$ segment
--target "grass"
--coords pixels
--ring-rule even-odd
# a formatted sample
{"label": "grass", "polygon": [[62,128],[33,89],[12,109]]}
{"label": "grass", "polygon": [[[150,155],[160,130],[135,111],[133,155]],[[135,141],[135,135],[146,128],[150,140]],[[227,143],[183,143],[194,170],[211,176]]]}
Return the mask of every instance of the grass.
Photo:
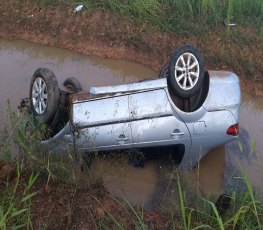
{"label": "grass", "polygon": [[[244,194],[234,192],[230,194],[231,202],[230,207],[222,214],[218,206],[207,198],[201,198],[198,204],[190,203],[181,184],[180,174],[176,173],[178,188],[178,193],[175,200],[177,203],[176,208],[169,212],[163,214],[166,219],[166,228],[169,229],[218,229],[222,230],[227,229],[263,229],[263,202],[259,200],[253,189],[245,171],[242,171],[243,175],[241,179],[245,181],[247,192]],[[0,229],[9,229],[12,225],[12,229],[34,229],[32,222],[33,216],[37,213],[31,212],[31,199],[38,194],[31,191],[32,187],[38,178],[39,174],[31,173],[23,187],[22,192],[20,187],[24,179],[23,172],[23,164],[17,164],[16,179],[14,183],[10,184],[7,178],[4,187],[1,187],[0,208]],[[135,207],[125,198],[121,199],[112,197],[111,198],[117,209],[110,210],[104,207],[100,200],[94,196],[94,198],[101,208],[105,211],[105,215],[99,218],[93,218],[96,229],[125,229],[129,228],[138,229],[147,229],[156,227],[155,223],[158,219],[149,221],[145,216],[146,211],[142,208]],[[48,227],[48,219],[46,224]]]}
{"label": "grass", "polygon": [[[166,213],[166,226],[161,226],[165,229],[183,229],[187,230],[194,229],[194,230],[201,229],[218,229],[222,230],[227,229],[263,229],[263,202],[256,196],[248,179],[246,172],[242,170],[243,175],[241,179],[245,181],[247,191],[245,194],[234,192],[230,194],[230,207],[227,209],[223,209],[219,206],[207,198],[202,198],[193,203],[189,202],[184,190],[182,189],[179,175],[176,171],[177,177],[178,189],[176,198],[177,206],[171,211]],[[99,219],[96,223],[97,229],[126,229],[133,225],[133,229],[154,229],[157,227],[152,223],[155,221],[149,222],[144,215],[147,211],[144,211],[143,208],[137,208],[131,205],[127,199],[120,199],[112,198],[115,203],[119,207],[119,211],[111,212],[106,210],[106,215]],[[122,216],[124,215],[129,216],[129,223],[126,223],[127,220]],[[102,204],[97,200],[98,203]]]}
{"label": "grass", "polygon": [[[61,11],[65,17],[65,21],[70,20],[70,22],[64,24],[63,16],[55,23],[56,19],[52,17],[53,13],[51,13],[47,16],[50,20],[41,19],[33,24],[38,32],[50,32],[50,36],[55,33],[62,34],[66,31],[70,31],[74,27],[66,25],[76,22],[76,30],[83,36],[83,40],[88,41],[88,37],[104,43],[108,47],[110,46],[118,50],[121,45],[126,49],[134,49],[137,53],[149,54],[154,60],[138,60],[150,66],[156,70],[160,66],[166,61],[176,47],[180,44],[185,43],[189,43],[199,47],[205,58],[207,69],[227,69],[236,73],[242,80],[247,79],[252,80],[250,84],[258,88],[254,91],[258,94],[262,93],[261,86],[256,84],[259,80],[262,84],[262,74],[263,30],[262,1],[236,0],[172,0],[168,1],[160,0],[138,0],[134,1],[122,0],[32,0],[32,7],[34,10],[38,3],[42,3],[52,5],[52,7],[47,7],[48,11]],[[73,45],[75,40],[81,41],[77,32],[67,34]],[[23,17],[27,18],[23,24],[27,24],[32,25],[30,19],[23,14],[15,16],[18,18]],[[79,4],[85,4],[83,8],[80,12],[74,13],[74,8]],[[231,22],[238,24],[234,27],[222,26]],[[26,4],[22,1],[17,1],[22,5]],[[244,89],[247,84],[241,84]],[[81,24],[77,22],[78,20],[83,21]],[[126,58],[135,59],[129,56]],[[8,16],[4,19],[8,21]],[[100,19],[95,17],[100,16]]]}
{"label": "grass", "polygon": [[[38,174],[32,173],[28,179],[27,183],[24,185],[22,185],[22,174],[23,163],[20,164],[17,164],[16,177],[14,184],[9,183],[9,179],[6,180],[3,186],[0,191],[1,191],[0,202],[0,229],[10,229],[11,226],[13,230],[14,229],[23,229],[21,228],[27,229],[32,228],[31,215],[31,200],[38,192],[31,192],[30,190],[34,184],[38,177]],[[20,186],[25,186],[21,194]]]}
{"label": "grass", "polygon": [[233,22],[234,23],[241,27],[245,27],[248,25],[257,28],[259,35],[262,33],[263,15],[263,4],[262,0],[172,0],[168,1],[164,0],[39,0],[46,4],[56,4],[72,6],[73,5],[83,4],[88,10],[93,9],[109,9],[125,17],[129,17],[141,23],[146,23],[155,27],[158,27],[166,31],[181,33],[188,32],[194,30],[202,31],[203,27],[210,29],[223,23],[228,24]]}
{"label": "grass", "polygon": [[[260,0],[173,0],[169,1],[159,0],[99,0],[93,0],[73,1],[67,0],[69,1],[48,1],[48,3],[57,2],[71,4],[84,4],[89,9],[96,8],[105,9],[109,9],[126,17],[130,17],[137,21],[147,23],[152,26],[156,26],[167,31],[175,32],[184,31],[195,28],[197,23],[201,27],[206,27],[211,28],[220,24],[233,22],[240,26],[250,25],[256,27],[260,30],[262,26],[263,18],[263,2]],[[47,4],[47,0],[43,1]]]}

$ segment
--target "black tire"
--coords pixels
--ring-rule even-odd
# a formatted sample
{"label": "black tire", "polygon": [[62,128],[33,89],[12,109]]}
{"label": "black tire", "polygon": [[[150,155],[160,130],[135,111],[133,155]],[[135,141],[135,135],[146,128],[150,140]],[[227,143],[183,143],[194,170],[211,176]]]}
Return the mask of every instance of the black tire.
{"label": "black tire", "polygon": [[55,114],[53,118],[51,124],[50,122],[49,127],[52,131],[52,136],[53,136],[59,132],[66,124],[69,120],[69,111],[67,103],[66,104],[67,96],[68,94],[64,91],[60,90],[60,101]]}
{"label": "black tire", "polygon": [[63,84],[66,89],[72,93],[80,92],[82,89],[80,82],[74,77],[69,77],[71,78],[67,78],[64,82]]}
{"label": "black tire", "polygon": [[[50,124],[56,112],[59,102],[59,96],[60,98],[58,83],[56,78],[53,72],[46,68],[38,68],[34,73],[31,79],[29,96],[30,98],[30,104],[31,110],[37,121],[42,121],[47,124]],[[42,86],[41,91],[39,86]]]}
{"label": "black tire", "polygon": [[144,167],[145,159],[144,153],[140,151],[137,149],[132,149],[131,151],[130,149],[130,154],[129,159],[131,163],[134,166],[132,167],[138,168],[142,168]]}
{"label": "black tire", "polygon": [[203,57],[199,51],[195,48],[190,45],[183,45],[176,50],[171,59],[169,65],[167,82],[168,80],[168,85],[174,93],[183,98],[187,98],[191,97],[197,93],[201,86],[203,82],[204,76],[204,64]]}
{"label": "black tire", "polygon": [[158,76],[159,79],[163,78],[167,78],[168,76],[168,74],[169,62],[166,62],[162,67],[159,73],[159,78]]}
{"label": "black tire", "polygon": [[184,145],[180,144],[172,148],[170,152],[169,151],[169,156],[170,160],[173,165],[179,165],[181,162],[184,156],[185,150]]}

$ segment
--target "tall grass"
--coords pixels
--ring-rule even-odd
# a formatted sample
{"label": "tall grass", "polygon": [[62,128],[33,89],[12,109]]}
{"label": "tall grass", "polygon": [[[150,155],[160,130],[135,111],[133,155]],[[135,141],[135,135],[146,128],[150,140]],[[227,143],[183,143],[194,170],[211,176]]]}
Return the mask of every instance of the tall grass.
{"label": "tall grass", "polygon": [[[206,198],[196,199],[195,203],[189,202],[189,198],[186,196],[180,181],[180,176],[176,171],[177,177],[178,191],[176,197],[176,207],[169,211],[170,215],[168,218],[168,222],[166,227],[163,226],[164,229],[183,229],[187,230],[194,229],[192,230],[205,229],[218,229],[222,230],[227,229],[256,229],[261,230],[263,227],[263,203],[255,193],[247,176],[246,172],[242,170],[242,176],[240,179],[245,181],[247,193],[242,193],[234,192],[229,195],[230,201],[228,209],[222,209],[219,204],[213,202]],[[148,211],[144,211],[143,208],[136,208],[130,204],[128,200],[124,198],[123,200],[114,198],[112,199],[119,207],[118,212],[111,213],[110,211],[105,210],[106,215],[98,219],[96,223],[97,229],[111,229],[113,225],[115,229],[126,229],[127,225],[124,221],[128,219],[122,217],[123,215],[128,216],[128,218],[133,224],[133,229],[147,229],[152,227],[154,230],[154,226],[145,219],[144,214]],[[101,203],[97,200],[100,205],[104,208]],[[195,195],[199,196],[200,194]]]}
{"label": "tall grass", "polygon": [[[28,180],[26,184],[21,180],[21,175],[23,164],[17,164],[16,178],[14,183],[9,183],[8,178],[3,186],[0,190],[1,194],[0,199],[0,229],[32,229],[32,225],[31,220],[32,219],[31,212],[31,201],[32,197],[36,195],[36,192],[29,192],[35,182],[39,174],[32,173]],[[22,192],[21,194],[21,186],[25,187]]]}
{"label": "tall grass", "polygon": [[168,1],[164,0],[84,0],[82,1],[76,1],[76,3],[83,3],[89,8],[103,8],[110,9],[123,15],[132,17],[137,20],[147,22],[155,26],[158,26],[170,31],[176,31],[179,29],[185,29],[190,28],[191,24],[198,24],[209,27],[217,25],[223,22],[227,23],[232,20],[240,25],[250,24],[255,25],[260,28],[263,23],[263,0],[172,0]]}

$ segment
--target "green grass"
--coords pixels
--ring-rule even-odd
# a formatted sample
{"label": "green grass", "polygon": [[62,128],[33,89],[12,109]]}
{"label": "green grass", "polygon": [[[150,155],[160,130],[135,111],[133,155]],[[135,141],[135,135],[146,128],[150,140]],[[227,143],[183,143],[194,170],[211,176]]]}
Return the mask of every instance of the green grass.
{"label": "green grass", "polygon": [[233,22],[242,27],[249,25],[258,29],[258,33],[260,34],[262,30],[263,18],[263,0],[172,0],[168,1],[164,0],[38,0],[46,4],[56,4],[72,6],[73,5],[83,4],[88,10],[93,9],[109,9],[126,17],[132,18],[136,21],[146,23],[155,27],[158,27],[166,31],[174,32],[178,33],[183,32],[188,32],[194,30],[202,30],[201,26],[210,29],[223,23]]}
{"label": "green grass", "polygon": [[[82,1],[74,1],[75,4],[84,4],[89,9],[94,8],[109,9],[122,15],[130,17],[138,21],[147,23],[151,25],[156,26],[168,31],[175,32],[182,30],[188,31],[187,30],[195,28],[197,23],[200,26],[211,28],[225,22],[225,23],[234,22],[240,26],[251,25],[260,29],[263,23],[263,0],[173,0],[169,1],[161,0],[84,0]],[[68,4],[72,4],[72,1],[68,2]]]}
{"label": "green grass", "polygon": [[[17,164],[16,178],[14,183],[9,183],[9,179],[8,177],[0,191],[1,192],[0,201],[0,229],[32,229],[31,217],[31,199],[35,196],[37,192],[32,192],[30,191],[36,180],[37,180],[38,174],[32,173],[25,184],[23,184],[22,177],[21,173],[22,173],[23,164]],[[22,192],[21,191],[21,186],[23,187]]]}
{"label": "green grass", "polygon": [[[263,202],[255,193],[252,188],[251,184],[248,179],[246,172],[242,169],[242,177],[239,178],[244,181],[246,185],[246,192],[244,193],[233,192],[229,194],[230,200],[230,207],[222,212],[222,208],[217,205],[206,197],[205,198],[201,197],[194,202],[189,202],[189,199],[186,194],[181,185],[179,173],[176,171],[177,177],[178,189],[175,201],[177,202],[176,207],[167,212],[167,229],[183,229],[187,230],[194,229],[194,230],[201,229],[218,229],[222,230],[227,229],[257,229],[259,230],[263,228]],[[145,220],[143,208],[133,207],[126,198],[120,199],[113,198],[113,200],[119,208],[116,212],[112,213],[106,210],[106,215],[96,221],[96,225],[97,229],[125,229],[129,226],[134,226],[133,229],[145,229],[154,228],[154,225]],[[128,226],[123,215],[127,216],[130,222]],[[196,194],[196,197],[201,196],[201,194]]]}

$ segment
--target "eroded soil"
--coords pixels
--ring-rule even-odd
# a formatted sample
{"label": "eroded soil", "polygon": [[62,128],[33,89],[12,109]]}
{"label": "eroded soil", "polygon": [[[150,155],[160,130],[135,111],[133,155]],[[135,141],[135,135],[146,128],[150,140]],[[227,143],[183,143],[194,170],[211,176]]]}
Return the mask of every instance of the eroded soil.
{"label": "eroded soil", "polygon": [[146,23],[139,25],[124,17],[121,17],[109,11],[90,11],[86,9],[74,14],[74,8],[58,6],[42,5],[33,1],[1,1],[0,14],[0,38],[7,39],[22,39],[37,43],[69,49],[86,54],[95,54],[100,56],[132,60],[149,66],[155,70],[158,71],[163,64],[168,61],[171,54],[178,46],[184,43],[189,43],[198,47],[204,55],[207,69],[223,69],[236,72],[241,77],[241,86],[244,91],[258,95],[263,95],[263,77],[262,38],[256,35],[257,31],[246,28],[238,28],[233,32],[240,35],[228,36],[225,28],[221,26],[212,31],[203,33],[198,36],[167,33],[162,32],[150,27]]}
{"label": "eroded soil", "polygon": [[[40,173],[36,182],[30,190],[30,193],[37,192],[31,201],[31,220],[33,229],[96,229],[94,228],[104,229],[105,227],[114,228],[114,220],[109,217],[113,215],[117,222],[126,229],[135,229],[138,220],[128,204],[113,198],[104,188],[100,182],[90,186],[84,185],[80,183],[66,183],[59,180],[49,180],[47,173]],[[4,194],[7,185],[11,190],[18,179],[16,171],[16,166],[12,163],[8,163],[0,160],[0,194]],[[167,215],[159,211],[148,211],[144,210],[143,217],[144,223],[152,229],[167,229],[169,224]],[[19,180],[19,184],[16,196],[22,194],[28,182],[31,169],[23,170]]]}

